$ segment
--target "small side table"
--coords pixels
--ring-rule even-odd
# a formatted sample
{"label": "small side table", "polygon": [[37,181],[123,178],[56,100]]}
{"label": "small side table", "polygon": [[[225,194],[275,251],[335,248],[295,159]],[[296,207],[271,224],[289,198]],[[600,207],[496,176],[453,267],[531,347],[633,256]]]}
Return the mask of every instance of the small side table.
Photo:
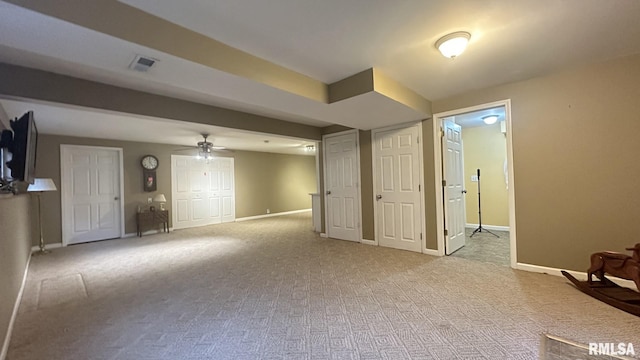
{"label": "small side table", "polygon": [[169,210],[156,210],[154,211],[144,211],[136,213],[137,234],[140,238],[142,236],[142,232],[146,229],[153,228],[157,228],[158,225],[162,224],[163,228],[163,232],[169,232],[169,228],[168,224],[169,218]]}

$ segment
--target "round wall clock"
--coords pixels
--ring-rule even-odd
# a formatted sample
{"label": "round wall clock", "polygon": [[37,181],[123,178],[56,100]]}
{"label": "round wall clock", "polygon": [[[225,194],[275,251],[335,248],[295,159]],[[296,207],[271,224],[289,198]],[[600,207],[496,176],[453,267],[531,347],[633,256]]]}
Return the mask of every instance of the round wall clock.
{"label": "round wall clock", "polygon": [[146,155],[142,158],[141,163],[142,167],[146,170],[154,170],[158,167],[159,163],[158,159],[155,156],[151,155]]}

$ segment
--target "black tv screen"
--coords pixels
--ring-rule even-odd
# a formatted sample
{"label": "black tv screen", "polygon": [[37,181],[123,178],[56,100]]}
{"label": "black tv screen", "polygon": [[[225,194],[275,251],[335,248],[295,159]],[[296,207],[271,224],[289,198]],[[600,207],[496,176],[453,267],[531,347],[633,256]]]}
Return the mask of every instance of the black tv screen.
{"label": "black tv screen", "polygon": [[36,156],[38,133],[34,118],[33,112],[29,111],[20,118],[10,122],[13,133],[13,143],[10,149],[13,158],[7,164],[11,172],[11,178],[15,181],[22,181],[33,184],[35,179]]}

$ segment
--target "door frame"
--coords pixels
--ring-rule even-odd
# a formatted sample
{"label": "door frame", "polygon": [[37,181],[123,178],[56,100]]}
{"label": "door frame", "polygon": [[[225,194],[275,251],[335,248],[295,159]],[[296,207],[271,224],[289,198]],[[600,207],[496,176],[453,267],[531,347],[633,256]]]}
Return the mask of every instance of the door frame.
{"label": "door frame", "polygon": [[511,109],[511,99],[507,99],[439,113],[433,115],[433,131],[435,175],[436,214],[437,251],[439,256],[445,256],[444,220],[445,218],[443,203],[442,182],[442,138],[439,133],[442,127],[442,119],[452,116],[501,106],[505,108],[506,142],[506,147],[509,183],[508,190],[509,224],[510,242],[510,264],[512,268],[516,268],[517,260],[516,226],[515,207],[515,183],[513,161],[513,149]]}
{"label": "door frame", "polygon": [[68,246],[68,242],[67,223],[71,220],[66,218],[65,213],[65,209],[69,199],[66,198],[70,195],[65,193],[63,184],[70,180],[68,177],[67,170],[65,167],[64,157],[68,151],[70,151],[75,148],[116,151],[118,154],[119,188],[120,194],[120,238],[125,237],[125,233],[124,194],[124,180],[123,157],[123,149],[115,147],[93,146],[65,144],[60,144],[60,166],[61,182],[60,186],[61,206],[61,219],[62,241],[62,246],[64,247]]}
{"label": "door frame", "polygon": [[349,130],[328,134],[322,136],[323,178],[324,184],[321,195],[324,203],[324,224],[325,234],[320,234],[329,237],[329,227],[328,206],[326,197],[327,177],[327,153],[326,139],[329,138],[351,134],[355,135],[356,152],[357,190],[357,206],[358,212],[357,237],[356,242],[363,243],[362,234],[362,204],[361,183],[360,155],[359,132],[356,128]]}
{"label": "door frame", "polygon": [[379,245],[378,222],[378,218],[375,194],[378,183],[376,171],[375,144],[375,135],[378,133],[396,129],[400,129],[418,126],[418,141],[419,146],[418,151],[418,160],[420,188],[419,194],[420,202],[420,216],[421,222],[420,227],[422,236],[421,241],[421,253],[425,254],[429,254],[434,251],[426,248],[426,227],[425,206],[424,167],[424,145],[422,121],[400,124],[371,130],[371,150],[373,186],[372,193],[374,220],[374,245]]}

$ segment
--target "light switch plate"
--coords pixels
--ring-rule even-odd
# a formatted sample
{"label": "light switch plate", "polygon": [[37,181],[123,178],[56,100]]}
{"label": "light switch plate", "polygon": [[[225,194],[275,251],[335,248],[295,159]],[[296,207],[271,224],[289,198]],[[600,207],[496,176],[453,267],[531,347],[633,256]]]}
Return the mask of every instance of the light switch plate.
{"label": "light switch plate", "polygon": [[476,175],[472,175],[471,177],[471,181],[473,182],[477,182],[478,180],[478,176]]}

